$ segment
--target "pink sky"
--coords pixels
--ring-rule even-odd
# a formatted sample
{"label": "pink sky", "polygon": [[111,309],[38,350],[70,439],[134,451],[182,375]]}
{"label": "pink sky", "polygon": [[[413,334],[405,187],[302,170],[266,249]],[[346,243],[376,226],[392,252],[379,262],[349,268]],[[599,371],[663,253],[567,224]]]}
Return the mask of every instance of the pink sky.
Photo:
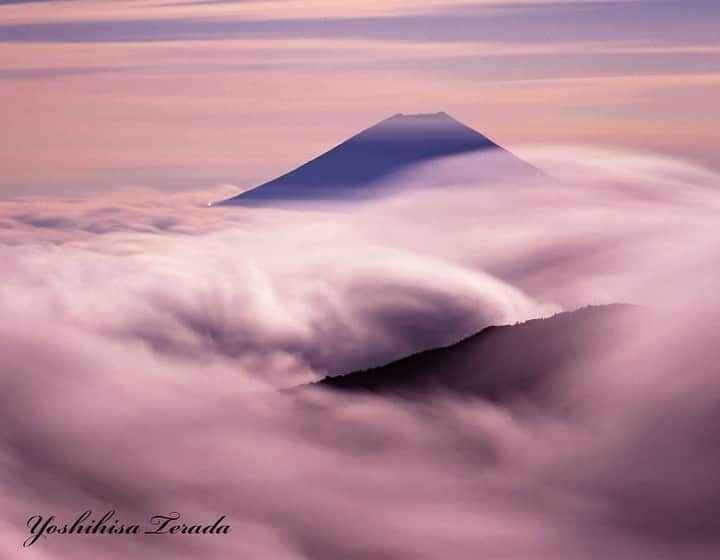
{"label": "pink sky", "polygon": [[228,182],[245,188],[285,171],[393,113],[445,111],[522,155],[527,144],[600,144],[664,152],[717,168],[720,76],[719,7],[715,0],[601,1],[462,1],[424,2],[407,0],[351,2],[279,0],[251,2],[214,1],[17,1],[0,3],[0,91],[2,135],[0,139],[0,198],[28,194],[76,194],[135,184],[177,191]]}

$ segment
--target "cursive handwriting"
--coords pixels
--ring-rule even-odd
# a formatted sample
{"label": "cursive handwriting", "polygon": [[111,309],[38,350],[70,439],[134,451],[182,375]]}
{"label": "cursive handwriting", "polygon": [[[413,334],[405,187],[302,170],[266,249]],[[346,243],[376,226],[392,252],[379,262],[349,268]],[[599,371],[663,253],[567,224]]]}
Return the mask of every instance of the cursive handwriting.
{"label": "cursive handwriting", "polygon": [[207,524],[189,524],[180,522],[181,514],[177,512],[171,512],[166,515],[155,515],[149,518],[149,526],[142,527],[140,523],[122,523],[117,519],[115,510],[109,510],[99,517],[93,516],[92,510],[85,510],[70,523],[62,523],[57,521],[55,515],[44,516],[40,515],[33,515],[28,518],[26,525],[29,530],[30,534],[23,543],[24,548],[33,545],[41,538],[46,538],[51,535],[127,535],[150,534],[160,535],[165,534],[185,534],[189,535],[206,534],[229,534],[231,530],[224,514],[211,523]]}

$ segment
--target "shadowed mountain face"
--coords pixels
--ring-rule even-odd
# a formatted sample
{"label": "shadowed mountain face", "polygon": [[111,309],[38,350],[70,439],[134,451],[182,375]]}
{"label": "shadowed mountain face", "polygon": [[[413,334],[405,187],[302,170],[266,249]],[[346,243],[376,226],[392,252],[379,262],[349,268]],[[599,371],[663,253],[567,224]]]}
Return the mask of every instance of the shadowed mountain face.
{"label": "shadowed mountain face", "polygon": [[410,115],[397,114],[363,131],[318,157],[286,174],[243,193],[219,203],[223,205],[270,205],[284,201],[343,200],[361,198],[372,194],[377,182],[411,166],[438,158],[483,150],[496,150],[508,155],[520,168],[530,167],[504,150],[487,138],[444,113]]}
{"label": "shadowed mountain face", "polygon": [[503,401],[519,394],[525,397],[542,394],[542,390],[571,369],[592,363],[598,357],[607,356],[621,341],[624,330],[620,327],[630,319],[639,317],[643,311],[635,306],[616,304],[612,305],[587,307],[573,312],[561,313],[550,318],[532,320],[521,324],[489,327],[453,345],[419,353],[380,367],[333,377],[327,377],[313,385],[334,390],[368,392],[383,395],[408,397],[431,393],[449,393],[477,397],[492,401]]}

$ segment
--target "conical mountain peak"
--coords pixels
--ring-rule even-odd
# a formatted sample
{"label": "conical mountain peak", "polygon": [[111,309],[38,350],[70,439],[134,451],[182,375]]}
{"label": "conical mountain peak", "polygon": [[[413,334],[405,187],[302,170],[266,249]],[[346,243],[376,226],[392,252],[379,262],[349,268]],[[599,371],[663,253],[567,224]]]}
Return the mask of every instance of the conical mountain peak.
{"label": "conical mountain peak", "polygon": [[220,203],[226,205],[281,205],[285,202],[296,202],[326,200],[353,200],[375,194],[378,183],[389,176],[417,164],[448,156],[483,150],[497,150],[504,153],[521,167],[526,165],[486,137],[444,112],[436,113],[408,114],[397,113],[362,131],[325,153],[286,174]]}

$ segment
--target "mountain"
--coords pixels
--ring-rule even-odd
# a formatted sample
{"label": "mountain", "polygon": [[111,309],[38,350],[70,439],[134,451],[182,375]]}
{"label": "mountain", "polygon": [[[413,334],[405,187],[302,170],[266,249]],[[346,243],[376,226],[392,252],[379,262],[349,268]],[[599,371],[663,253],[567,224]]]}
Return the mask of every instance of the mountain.
{"label": "mountain", "polygon": [[286,174],[217,204],[224,205],[273,205],[278,203],[326,200],[352,200],[374,194],[378,182],[413,165],[448,156],[486,150],[493,150],[507,155],[518,169],[528,170],[532,168],[484,136],[441,111],[440,113],[407,115],[397,114],[361,132],[323,154]]}
{"label": "mountain", "polygon": [[645,312],[639,307],[621,304],[593,306],[558,314],[549,318],[531,320],[520,324],[501,326],[491,326],[453,345],[421,352],[380,367],[325,378],[311,386],[341,391],[363,392],[389,396],[410,397],[432,393],[447,393],[476,397],[495,402],[521,395],[525,398],[542,394],[542,389],[570,372],[597,362],[598,358],[611,356],[623,341],[623,326],[627,321],[639,318]]}

